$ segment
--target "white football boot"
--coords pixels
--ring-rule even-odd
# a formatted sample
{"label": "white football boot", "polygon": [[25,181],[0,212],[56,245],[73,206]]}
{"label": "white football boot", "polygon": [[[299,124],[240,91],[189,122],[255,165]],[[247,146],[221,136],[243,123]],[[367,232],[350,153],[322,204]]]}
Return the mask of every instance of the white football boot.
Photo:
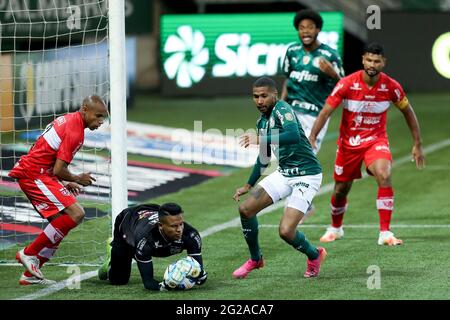
{"label": "white football boot", "polygon": [[332,227],[334,226],[329,226],[326,231],[324,235],[320,238],[320,242],[331,242],[333,241],[342,239],[344,236],[344,231],[342,226],[338,228]]}
{"label": "white football boot", "polygon": [[36,277],[44,280],[44,276],[40,269],[40,262],[37,256],[32,256],[26,255],[24,252],[24,248],[16,253],[16,260],[22,264],[28,271]]}
{"label": "white football boot", "polygon": [[392,232],[390,231],[380,231],[379,235],[378,244],[379,245],[383,245],[394,246],[403,244],[403,241],[400,239],[396,238]]}
{"label": "white football boot", "polygon": [[57,283],[56,281],[47,279],[43,278],[45,279],[38,278],[34,276],[30,277],[28,277],[24,274],[22,274],[19,280],[19,284],[22,285],[52,285]]}

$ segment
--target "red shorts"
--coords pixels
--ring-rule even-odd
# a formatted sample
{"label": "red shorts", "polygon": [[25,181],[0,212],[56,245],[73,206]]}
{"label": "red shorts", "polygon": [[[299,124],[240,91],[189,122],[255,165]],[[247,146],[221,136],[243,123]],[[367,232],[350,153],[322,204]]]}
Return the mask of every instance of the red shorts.
{"label": "red shorts", "polygon": [[18,182],[22,190],[35,208],[43,218],[47,218],[56,214],[73,204],[77,202],[76,198],[72,195],[56,177],[45,175],[39,175],[33,179],[25,178],[19,179]]}
{"label": "red shorts", "polygon": [[370,145],[366,148],[359,148],[355,150],[343,147],[338,147],[336,154],[334,176],[334,180],[340,182],[346,182],[361,178],[361,165],[363,160],[367,169],[375,160],[382,159],[386,159],[392,162],[392,156],[389,147],[389,143],[387,139],[382,139]]}

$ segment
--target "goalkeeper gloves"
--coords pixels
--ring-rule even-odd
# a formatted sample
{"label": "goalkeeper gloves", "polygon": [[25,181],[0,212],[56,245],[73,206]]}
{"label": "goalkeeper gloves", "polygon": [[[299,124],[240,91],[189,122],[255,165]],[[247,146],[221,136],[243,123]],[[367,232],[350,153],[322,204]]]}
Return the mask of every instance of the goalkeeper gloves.
{"label": "goalkeeper gloves", "polygon": [[163,281],[159,283],[159,291],[163,292],[170,291],[174,290],[175,289],[170,287],[170,286],[166,284],[164,280]]}
{"label": "goalkeeper gloves", "polygon": [[207,273],[206,271],[202,269],[202,271],[199,276],[195,279],[197,285],[201,285],[205,283],[207,279],[208,274]]}

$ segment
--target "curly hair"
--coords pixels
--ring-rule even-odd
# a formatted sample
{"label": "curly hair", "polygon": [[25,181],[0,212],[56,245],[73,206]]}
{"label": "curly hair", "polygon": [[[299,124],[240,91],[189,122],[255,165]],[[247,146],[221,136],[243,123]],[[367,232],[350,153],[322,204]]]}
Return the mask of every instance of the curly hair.
{"label": "curly hair", "polygon": [[295,16],[294,19],[293,23],[296,30],[298,30],[298,27],[301,21],[305,19],[309,19],[313,21],[315,24],[317,28],[322,29],[323,24],[323,20],[319,13],[313,10],[309,9],[305,9],[305,10],[298,11]]}

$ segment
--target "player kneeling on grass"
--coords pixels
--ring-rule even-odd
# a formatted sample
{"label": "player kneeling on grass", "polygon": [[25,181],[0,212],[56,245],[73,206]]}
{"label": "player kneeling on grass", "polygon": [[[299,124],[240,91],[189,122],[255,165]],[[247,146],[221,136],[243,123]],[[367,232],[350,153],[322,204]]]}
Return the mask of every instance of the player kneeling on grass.
{"label": "player kneeling on grass", "polygon": [[203,267],[201,251],[201,237],[197,230],[183,220],[183,209],[175,203],[167,203],[160,206],[156,204],[147,204],[131,207],[124,210],[116,217],[114,228],[114,238],[108,246],[107,258],[97,273],[101,280],[108,280],[113,285],[124,285],[128,283],[131,272],[132,258],[136,260],[144,286],[148,290],[164,291],[171,289],[164,281],[160,282],[154,279],[154,275],[152,257],[166,257],[177,254],[186,249],[188,255],[196,260],[201,265],[201,271],[196,279],[196,284],[201,285],[207,280],[207,274]]}

